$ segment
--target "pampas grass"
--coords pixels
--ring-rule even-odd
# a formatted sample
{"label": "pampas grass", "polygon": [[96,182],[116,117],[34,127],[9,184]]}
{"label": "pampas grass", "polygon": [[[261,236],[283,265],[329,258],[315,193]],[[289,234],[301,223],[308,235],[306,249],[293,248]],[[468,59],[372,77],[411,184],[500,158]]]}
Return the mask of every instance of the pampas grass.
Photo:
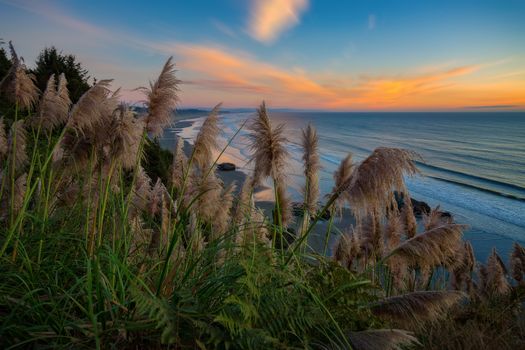
{"label": "pampas grass", "polygon": [[[8,148],[8,140],[6,132],[5,127],[4,117],[1,117],[0,120],[0,159],[4,159],[8,153],[9,149]],[[2,164],[1,162],[0,165]]]}
{"label": "pampas grass", "polygon": [[384,236],[387,243],[387,249],[391,250],[398,246],[401,241],[402,235],[404,231],[404,225],[398,213],[392,213],[388,218],[387,224],[384,230]]}
{"label": "pampas grass", "polygon": [[497,253],[496,249],[494,247],[488,259],[486,269],[487,273],[485,285],[485,291],[487,294],[502,295],[506,295],[510,289],[510,285],[506,277],[506,268],[503,262]]}
{"label": "pampas grass", "polygon": [[188,160],[183,148],[184,144],[182,137],[178,137],[175,148],[173,152],[173,160],[171,168],[171,185],[180,192],[182,190],[185,183],[185,178],[188,186],[192,186],[191,185],[188,180],[192,179],[192,174],[190,171]]}
{"label": "pampas grass", "polygon": [[8,153],[12,158],[13,165],[17,172],[19,172],[27,165],[28,161],[28,156],[26,151],[27,143],[27,134],[24,123],[24,120],[18,120],[12,124],[8,140]]}
{"label": "pampas grass", "polygon": [[318,138],[316,129],[309,123],[306,128],[302,130],[302,138],[303,156],[305,180],[304,197],[304,206],[307,212],[308,216],[314,214],[317,209],[317,204],[319,197],[319,171],[321,167],[320,164],[318,145],[319,138]]}
{"label": "pampas grass", "polygon": [[218,118],[221,105],[220,103],[214,107],[205,120],[197,136],[193,149],[193,162],[199,170],[201,174],[204,174],[213,163],[213,152],[218,149],[218,145],[217,138],[219,133]]}
{"label": "pampas grass", "polygon": [[18,56],[11,42],[9,42],[9,45],[11,53],[11,66],[7,74],[0,82],[0,93],[4,94],[9,100],[23,110],[30,110],[34,106],[38,99],[39,91],[35,84],[35,79],[34,75],[26,73],[26,68],[22,61]]}
{"label": "pampas grass", "polygon": [[457,253],[460,248],[462,233],[464,226],[456,224],[446,224],[424,232],[412,238],[405,241],[393,250],[390,254],[395,254],[402,258],[411,266],[424,266],[453,265],[457,263],[456,259]]}
{"label": "pampas grass", "polygon": [[335,242],[333,249],[333,257],[335,261],[336,261],[346,268],[351,269],[354,261],[360,257],[361,253],[361,239],[359,235],[359,231],[351,230],[350,232],[339,235]]}
{"label": "pampas grass", "polygon": [[393,192],[397,190],[401,193],[405,194],[404,198],[408,198],[407,192],[404,181],[404,176],[417,174],[417,170],[413,161],[416,156],[413,152],[401,149],[379,147],[357,167],[350,178],[343,187],[345,188],[345,197],[349,202],[352,210],[358,218],[366,216],[366,213],[376,212],[380,215],[385,212],[386,208],[390,207],[395,204]]}
{"label": "pampas grass", "polygon": [[406,346],[415,345],[419,344],[418,339],[414,337],[413,333],[404,330],[394,329],[380,329],[378,330],[371,330],[356,332],[350,332],[348,336],[352,346],[352,349],[359,350],[401,350]]}
{"label": "pampas grass", "polygon": [[405,227],[406,236],[408,239],[412,238],[416,235],[417,231],[417,223],[416,219],[414,215],[413,208],[411,200],[408,196],[404,196],[404,205],[401,214],[402,215]]}
{"label": "pampas grass", "polygon": [[522,284],[524,280],[523,277],[525,273],[525,249],[519,244],[515,242],[513,248],[510,259],[512,277],[519,283]]}
{"label": "pampas grass", "polygon": [[250,162],[254,164],[254,184],[258,185],[265,177],[270,177],[275,180],[283,179],[284,176],[283,171],[286,165],[286,160],[288,156],[288,152],[285,147],[285,143],[289,141],[284,135],[284,124],[281,124],[274,128],[272,126],[266,108],[264,100],[257,111],[257,116],[249,126],[251,132],[249,136],[251,141],[250,148],[253,153]]}
{"label": "pampas grass", "polygon": [[175,65],[171,56],[165,64],[158,78],[154,83],[150,83],[150,89],[142,88],[147,98],[146,105],[148,109],[148,113],[145,119],[146,129],[152,136],[159,136],[164,128],[171,124],[171,117],[178,102],[178,86],[181,82],[176,78],[175,71]]}
{"label": "pampas grass", "polygon": [[332,196],[338,196],[335,204],[340,214],[344,203],[347,198],[344,193],[344,191],[349,184],[354,169],[354,165],[352,159],[352,155],[350,152],[341,162],[338,168],[333,175],[334,183],[334,187],[332,191]]}
{"label": "pampas grass", "polygon": [[391,321],[393,324],[411,329],[416,329],[423,326],[424,322],[435,321],[445,316],[448,310],[455,305],[464,297],[463,293],[455,291],[418,291],[406,294],[390,297],[383,300],[371,307],[372,313],[381,318]]}
{"label": "pampas grass", "polygon": [[[83,95],[71,111],[64,75],[51,78],[35,112],[21,118],[8,114],[9,133],[0,118],[0,158],[8,158],[0,170],[0,257],[1,261],[0,314],[9,320],[8,326],[0,325],[1,343],[10,347],[72,347],[100,348],[109,343],[122,347],[156,347],[163,340],[173,347],[240,348],[306,348],[322,344],[371,349],[393,349],[416,344],[416,338],[405,330],[387,329],[401,325],[416,329],[422,342],[429,339],[425,333],[443,325],[435,321],[450,313],[447,323],[460,326],[465,313],[476,310],[475,321],[499,331],[508,328],[505,338],[520,338],[517,317],[522,286],[510,287],[505,267],[495,251],[479,270],[478,296],[459,304],[462,293],[446,291],[450,273],[456,278],[456,289],[475,291],[474,256],[471,245],[460,240],[463,227],[441,217],[436,209],[425,219],[426,231],[403,242],[406,214],[414,215],[408,204],[402,214],[394,203],[394,191],[400,191],[409,202],[402,176],[415,174],[414,154],[405,150],[380,148],[355,167],[349,154],[334,175],[335,187],[322,209],[317,211],[319,157],[316,131],[310,124],[302,134],[305,181],[304,206],[308,223],[304,224],[298,239],[289,246],[284,241],[292,236],[290,203],[285,174],[287,164],[286,139],[283,126],[272,127],[264,102],[250,128],[253,174],[247,177],[238,196],[234,184],[224,188],[213,167],[218,135],[218,106],[211,112],[195,140],[192,160],[187,159],[182,138],[178,139],[169,176],[164,163],[170,157],[162,153],[161,164],[145,158],[142,148],[169,123],[176,102],[177,82],[170,58],[148,92],[148,115],[139,119],[124,105],[118,105],[119,91],[110,92],[109,80],[102,80]],[[358,221],[334,242],[333,260],[305,248],[297,254],[325,211],[333,212],[333,205],[349,204]],[[269,176],[274,181],[275,207],[272,214],[264,213],[254,202],[253,189]],[[517,244],[511,257],[512,274],[519,283],[523,281],[525,251]],[[40,127],[50,132],[40,138]],[[503,325],[495,315],[510,320]],[[26,125],[38,126],[28,133]]]}
{"label": "pampas grass", "polygon": [[67,120],[69,109],[71,102],[69,98],[69,94],[67,88],[67,82],[64,74],[60,74],[59,81],[57,88],[55,77],[53,74],[49,79],[46,88],[43,94],[35,117],[36,119],[36,124],[44,129],[49,131],[66,122]]}
{"label": "pampas grass", "polygon": [[212,224],[213,226],[213,238],[217,239],[224,236],[227,232],[231,224],[231,213],[233,205],[234,197],[234,193],[236,189],[236,185],[235,182],[231,184],[223,190],[220,196],[218,205],[215,209],[214,219]]}
{"label": "pampas grass", "polygon": [[108,120],[109,116],[112,114],[113,110],[108,110],[106,101],[110,96],[110,92],[109,87],[112,81],[109,79],[107,80],[101,80],[82,95],[77,103],[73,107],[68,120],[67,127],[83,135],[93,135],[99,129],[98,126]]}
{"label": "pampas grass", "polygon": [[108,155],[110,159],[121,164],[124,169],[132,169],[143,159],[144,155],[140,146],[143,137],[144,123],[142,119],[135,118],[133,114],[126,105],[120,105],[114,113],[112,120],[113,122],[110,128],[112,130],[108,143],[110,150]]}

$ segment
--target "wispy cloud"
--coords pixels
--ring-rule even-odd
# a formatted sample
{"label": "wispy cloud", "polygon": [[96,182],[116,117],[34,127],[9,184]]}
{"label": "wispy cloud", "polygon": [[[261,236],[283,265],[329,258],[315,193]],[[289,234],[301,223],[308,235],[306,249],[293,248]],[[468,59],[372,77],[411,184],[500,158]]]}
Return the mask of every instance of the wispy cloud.
{"label": "wispy cloud", "polygon": [[[456,79],[471,75],[483,68],[486,64],[459,66],[423,73],[415,69],[413,74],[396,76],[364,76],[358,79],[341,75],[336,78],[331,74],[309,73],[298,68],[288,69],[263,62],[248,54],[224,48],[185,44],[176,44],[173,49],[177,52],[180,68],[194,77],[190,80],[193,86],[206,91],[215,97],[219,91],[232,93],[237,104],[256,99],[268,99],[274,106],[285,107],[343,109],[390,109],[433,108],[453,108],[460,107],[459,101],[465,94],[461,92],[462,86]],[[235,101],[224,101],[231,103]]]}
{"label": "wispy cloud", "polygon": [[[155,77],[158,67],[166,56],[174,55],[177,62],[180,77],[185,83],[181,93],[182,104],[188,106],[203,106],[222,101],[228,106],[253,106],[265,98],[273,107],[320,108],[342,110],[411,110],[454,109],[470,106],[525,106],[525,90],[522,67],[513,65],[510,59],[462,65],[458,59],[437,65],[423,65],[401,70],[400,74],[376,75],[356,74],[352,76],[328,69],[317,71],[268,63],[248,53],[225,47],[187,43],[176,41],[167,42],[149,39],[113,28],[103,27],[71,15],[44,2],[0,0],[0,3],[6,3],[47,19],[69,37],[82,37],[82,45],[93,45],[96,50],[83,55],[82,60],[96,78],[116,78],[115,85],[123,87],[124,98],[129,101],[136,101],[143,98],[133,88],[146,84],[148,79]],[[133,60],[126,60],[126,56],[110,58],[104,53],[108,46],[136,49],[137,54],[145,53],[149,58],[139,65]],[[60,45],[59,37],[53,37],[53,43]],[[264,4],[274,4],[274,0],[269,0]],[[76,46],[71,46],[73,53]],[[505,70],[509,65],[512,70]]]}
{"label": "wispy cloud", "polygon": [[277,39],[280,34],[286,30],[296,25],[300,22],[300,16],[308,8],[308,0],[253,0],[249,24],[249,32],[252,37],[261,42],[270,43]]}
{"label": "wispy cloud", "polygon": [[238,38],[238,36],[237,34],[231,27],[220,21],[215,19],[212,19],[211,22],[214,27],[222,33],[232,38]]}

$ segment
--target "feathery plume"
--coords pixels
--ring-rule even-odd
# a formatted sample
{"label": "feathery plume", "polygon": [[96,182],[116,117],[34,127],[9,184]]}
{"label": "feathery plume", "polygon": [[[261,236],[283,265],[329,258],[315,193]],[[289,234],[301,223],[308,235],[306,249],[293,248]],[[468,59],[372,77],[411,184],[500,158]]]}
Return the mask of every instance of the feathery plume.
{"label": "feathery plume", "polygon": [[218,144],[217,139],[219,132],[218,119],[221,103],[218,103],[213,109],[205,120],[197,136],[194,146],[193,161],[202,174],[213,164],[213,151],[218,149]]}
{"label": "feathery plume", "polygon": [[414,329],[421,327],[425,321],[434,321],[444,316],[449,309],[460,301],[464,297],[463,293],[456,291],[417,291],[411,293],[390,297],[380,301],[371,307],[372,313],[397,325]]}
{"label": "feathery plume", "polygon": [[254,207],[253,200],[253,177],[247,177],[244,182],[238,197],[238,199],[235,211],[234,220],[235,223],[238,224],[245,218],[249,217]]}
{"label": "feathery plume", "polygon": [[284,124],[281,124],[273,129],[267,112],[264,100],[257,111],[257,116],[249,127],[251,143],[250,147],[253,152],[250,162],[254,162],[254,184],[257,185],[265,178],[269,176],[274,180],[283,178],[283,171],[288,153],[285,147],[287,140],[284,134]]}
{"label": "feathery plume", "polygon": [[8,154],[14,157],[14,161],[15,169],[19,170],[25,166],[28,161],[28,157],[26,151],[27,139],[27,135],[23,120],[18,120],[12,124],[11,129],[9,134],[8,145]]}
{"label": "feathery plume", "polygon": [[405,241],[392,251],[392,254],[396,254],[404,259],[408,265],[413,267],[418,266],[433,266],[442,265],[453,266],[458,263],[456,260],[457,253],[461,245],[461,237],[464,226],[456,224],[446,224],[425,232]]}
{"label": "feathery plume", "polygon": [[55,121],[56,121],[58,125],[67,122],[69,109],[71,105],[71,100],[69,95],[69,91],[67,87],[67,80],[64,73],[60,73],[58,81],[57,92],[58,99],[60,100],[59,106],[56,111]]}
{"label": "feathery plume", "polygon": [[459,263],[452,269],[451,284],[451,288],[457,290],[463,290],[463,285],[468,290],[472,282],[472,278],[471,275],[474,269],[475,265],[475,259],[473,250],[472,246],[470,242],[466,241],[463,245],[463,249],[458,251],[457,259]]}
{"label": "feathery plume", "polygon": [[369,330],[357,332],[349,332],[348,337],[353,349],[358,350],[402,350],[404,346],[417,345],[421,345],[412,333],[404,330],[394,329],[377,329],[375,330]]}
{"label": "feathery plume", "polygon": [[[12,194],[13,199],[12,204],[13,202],[13,208],[12,208],[15,214],[15,216],[19,213],[22,208],[24,202],[24,198],[26,193],[27,179],[27,173],[24,173],[17,178],[14,185],[14,191]],[[11,199],[9,201],[11,204]]]}
{"label": "feathery plume", "polygon": [[135,167],[138,162],[138,159],[142,159],[143,154],[139,152],[143,135],[144,125],[143,120],[135,118],[133,114],[126,105],[122,105],[115,110],[111,130],[111,138],[109,138],[110,150],[109,158],[121,163],[122,167],[126,169],[131,169]]}
{"label": "feathery plume", "polygon": [[3,115],[0,119],[0,159],[3,159],[8,153],[8,141],[5,126],[4,119]]}
{"label": "feathery plume", "polygon": [[398,213],[392,212],[388,218],[387,224],[386,224],[384,233],[385,241],[386,239],[388,249],[391,250],[400,244],[401,240],[402,233],[404,232],[404,225]]}
{"label": "feathery plume", "polygon": [[361,240],[359,236],[359,232],[355,230],[351,230],[350,232],[341,234],[337,239],[332,250],[334,260],[338,262],[343,266],[350,270],[355,259],[359,258],[361,249]]}
{"label": "feathery plume", "polygon": [[449,218],[445,218],[440,210],[440,206],[436,206],[438,207],[432,209],[429,213],[424,213],[423,216],[423,221],[425,229],[425,230],[429,230],[436,227],[443,225],[441,224],[451,223],[453,219]]}
{"label": "feathery plume", "polygon": [[391,207],[396,203],[393,194],[395,190],[404,194],[406,199],[408,196],[404,181],[404,174],[411,175],[418,173],[413,160],[415,153],[401,149],[379,147],[355,169],[349,181],[345,184],[341,190],[346,190],[345,196],[349,202],[354,213],[358,218],[367,213],[376,211],[380,216],[389,207]]}
{"label": "feathery plume", "polygon": [[179,191],[181,191],[184,185],[184,179],[187,175],[187,180],[186,182],[188,186],[190,185],[188,180],[190,180],[192,176],[191,175],[187,158],[183,148],[184,142],[182,137],[178,137],[175,149],[174,148],[173,160],[171,168],[171,185]]}
{"label": "feathery plume", "polygon": [[108,111],[106,101],[110,96],[109,86],[112,80],[101,80],[82,95],[78,102],[72,108],[68,122],[66,126],[83,134],[94,134],[97,126],[112,114],[113,110]]}
{"label": "feathery plume", "polygon": [[317,204],[319,197],[319,175],[318,173],[321,167],[320,164],[318,149],[318,136],[315,128],[310,123],[306,128],[302,130],[303,161],[304,163],[304,173],[306,181],[304,191],[304,204],[308,215],[314,215],[317,209]]}
{"label": "feathery plume", "polygon": [[159,136],[162,132],[163,128],[167,126],[171,123],[171,116],[178,102],[178,86],[180,82],[175,75],[175,67],[171,56],[165,64],[158,78],[154,83],[150,83],[150,89],[142,88],[147,98],[146,105],[148,109],[148,113],[145,120],[147,131],[154,136]]}
{"label": "feathery plume", "polygon": [[513,251],[512,251],[510,260],[512,277],[519,283],[522,284],[524,280],[523,279],[525,272],[525,249],[519,244],[516,241],[513,246]]}
{"label": "feathery plume", "polygon": [[504,295],[508,293],[510,289],[509,283],[506,277],[506,268],[503,262],[497,253],[496,249],[494,247],[491,254],[488,258],[487,265],[487,273],[486,292],[491,294],[500,295]]}
{"label": "feathery plume", "polygon": [[350,182],[351,177],[354,170],[354,165],[352,159],[352,155],[350,152],[341,162],[337,170],[333,173],[334,183],[334,187],[332,190],[332,195],[339,194],[335,203],[335,205],[340,214],[342,212],[342,208],[346,199],[347,198],[343,195],[343,191]]}
{"label": "feathery plume", "polygon": [[9,45],[11,53],[11,62],[12,64],[7,74],[0,82],[0,93],[3,93],[7,98],[7,99],[13,103],[17,103],[19,107],[24,110],[30,110],[34,105],[38,99],[39,91],[34,82],[35,78],[33,74],[29,74],[26,72],[26,68],[22,61],[17,55],[11,41],[10,40]]}
{"label": "feathery plume", "polygon": [[66,84],[65,75],[61,74],[59,78],[59,84],[57,89],[55,77],[53,73],[49,79],[45,90],[43,94],[35,117],[37,125],[41,127],[45,130],[51,130],[54,128],[67,121],[69,107],[71,103]]}
{"label": "feathery plume", "polygon": [[286,185],[284,180],[277,180],[275,185],[276,187],[276,195],[277,193],[276,204],[278,204],[275,209],[279,209],[279,213],[275,212],[276,216],[279,215],[280,220],[275,220],[276,223],[280,223],[283,227],[287,227],[291,222],[293,218],[291,207],[291,200],[286,190]]}
{"label": "feathery plume", "polygon": [[379,219],[376,213],[372,213],[371,215],[367,216],[367,218],[359,223],[357,229],[360,233],[360,237],[362,238],[362,246],[365,248],[366,254],[368,258],[375,257],[375,258],[383,256],[384,244],[382,232]]}
{"label": "feathery plume", "polygon": [[213,222],[212,222],[214,239],[222,237],[227,231],[230,225],[231,217],[231,210],[233,205],[234,195],[235,190],[237,185],[233,182],[225,189],[222,192],[220,200],[220,204],[216,208]]}
{"label": "feathery plume", "polygon": [[151,179],[149,177],[140,165],[136,171],[136,176],[135,181],[133,186],[132,197],[131,202],[133,210],[130,212],[130,216],[133,217],[139,216],[140,212],[145,211],[152,195]]}
{"label": "feathery plume", "polygon": [[406,234],[407,240],[415,236],[417,232],[417,222],[414,213],[411,198],[406,195],[404,197],[404,204],[401,215],[402,214],[405,227]]}
{"label": "feathery plume", "polygon": [[222,181],[218,179],[214,172],[211,172],[208,176],[195,179],[195,186],[193,195],[198,197],[196,203],[197,205],[196,210],[199,218],[200,218],[207,222],[214,222],[214,216],[216,208],[221,205],[220,201],[220,197],[222,190]]}

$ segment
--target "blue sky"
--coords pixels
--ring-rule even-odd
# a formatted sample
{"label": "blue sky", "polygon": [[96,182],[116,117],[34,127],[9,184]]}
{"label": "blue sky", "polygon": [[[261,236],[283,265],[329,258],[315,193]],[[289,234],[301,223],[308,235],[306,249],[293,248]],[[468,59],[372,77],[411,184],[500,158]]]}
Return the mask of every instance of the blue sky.
{"label": "blue sky", "polygon": [[123,87],[123,98],[133,102],[141,98],[133,88],[145,85],[157,75],[167,57],[174,55],[183,82],[181,98],[182,106],[210,106],[222,100],[226,107],[253,107],[265,98],[270,106],[343,110],[453,110],[473,106],[511,106],[522,109],[525,105],[525,1],[376,1],[278,0],[109,1],[62,1],[0,0],[0,38],[12,41],[29,66],[43,47],[52,45],[76,56],[96,78],[115,78],[114,87]]}

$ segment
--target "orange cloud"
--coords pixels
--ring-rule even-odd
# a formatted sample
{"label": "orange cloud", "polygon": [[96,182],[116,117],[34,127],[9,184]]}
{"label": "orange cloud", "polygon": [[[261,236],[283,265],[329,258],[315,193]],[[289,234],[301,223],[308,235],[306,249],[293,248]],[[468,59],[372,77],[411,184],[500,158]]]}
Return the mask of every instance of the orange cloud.
{"label": "orange cloud", "polygon": [[306,10],[308,4],[308,0],[252,0],[253,4],[249,27],[249,32],[252,37],[259,41],[268,43],[273,41],[285,30],[298,24],[301,13]]}
{"label": "orange cloud", "polygon": [[183,103],[196,104],[212,104],[217,101],[222,101],[231,106],[247,106],[252,105],[265,98],[275,107],[318,108],[341,110],[359,110],[446,109],[454,109],[472,105],[525,105],[525,87],[523,82],[508,83],[487,83],[473,79],[480,71],[491,64],[469,65],[423,71],[416,69],[414,74],[398,76],[370,76],[353,79],[348,76],[330,76],[305,72],[299,69],[287,69],[266,63],[244,53],[237,53],[225,49],[195,45],[184,45],[178,44],[171,48],[176,52],[181,73],[190,84],[183,88]]}

